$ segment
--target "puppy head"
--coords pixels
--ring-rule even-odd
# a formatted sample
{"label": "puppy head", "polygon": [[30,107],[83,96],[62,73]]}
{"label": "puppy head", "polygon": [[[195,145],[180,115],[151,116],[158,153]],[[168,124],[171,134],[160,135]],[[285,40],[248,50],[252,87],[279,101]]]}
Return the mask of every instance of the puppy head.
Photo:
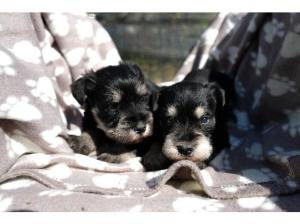
{"label": "puppy head", "polygon": [[218,88],[215,84],[204,84],[196,83],[183,82],[164,88],[161,92],[158,101],[158,108],[156,114],[157,119],[159,123],[159,128],[162,133],[164,141],[162,150],[166,157],[172,160],[179,160],[186,159],[194,161],[203,161],[208,159],[212,153],[213,148],[211,144],[211,136],[214,130],[216,121],[216,112],[218,107],[223,105],[223,98]]}
{"label": "puppy head", "polygon": [[81,105],[84,105],[85,109],[91,112],[98,128],[100,128],[110,138],[120,143],[127,144],[138,143],[148,136],[152,135],[153,123],[153,118],[151,110],[151,92],[148,87],[141,69],[136,65],[124,64],[116,66],[110,66],[95,72],[91,72],[75,82],[71,86],[73,95]]}

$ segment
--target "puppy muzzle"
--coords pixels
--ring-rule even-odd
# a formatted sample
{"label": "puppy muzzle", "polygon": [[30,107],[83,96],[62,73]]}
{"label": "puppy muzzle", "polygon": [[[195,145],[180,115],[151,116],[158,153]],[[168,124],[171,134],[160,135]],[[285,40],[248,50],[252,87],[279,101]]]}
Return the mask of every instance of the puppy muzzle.
{"label": "puppy muzzle", "polygon": [[97,124],[97,127],[103,131],[107,137],[108,137],[113,140],[123,144],[133,144],[138,143],[142,141],[146,138],[152,135],[153,131],[153,117],[152,113],[149,113],[146,119],[147,120],[135,122],[134,124],[131,124],[126,116],[122,116],[119,120],[119,121],[116,127],[112,128],[108,128],[101,120],[97,115],[97,111],[96,110],[92,110],[95,119]]}
{"label": "puppy muzzle", "polygon": [[208,159],[212,153],[212,146],[210,142],[209,138],[203,135],[197,137],[190,141],[182,141],[175,137],[177,135],[171,134],[167,135],[164,142],[162,149],[163,152],[165,156],[172,160],[181,160],[185,159],[193,161],[204,161]]}

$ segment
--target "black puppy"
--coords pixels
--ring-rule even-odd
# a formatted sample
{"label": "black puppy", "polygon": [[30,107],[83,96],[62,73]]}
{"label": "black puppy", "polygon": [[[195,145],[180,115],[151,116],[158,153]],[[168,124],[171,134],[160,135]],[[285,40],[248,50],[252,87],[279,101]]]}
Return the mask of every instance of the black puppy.
{"label": "black puppy", "polygon": [[114,163],[120,163],[137,156],[145,150],[145,139],[152,135],[153,131],[152,96],[158,91],[158,87],[145,77],[139,66],[132,64],[122,64],[117,66],[110,66],[97,71],[88,73],[83,77],[74,82],[71,87],[73,96],[83,106],[85,111],[83,119],[81,136],[77,136],[69,135],[67,140],[74,151],[86,155],[94,151],[97,152],[98,159]]}
{"label": "black puppy", "polygon": [[[216,76],[216,74],[208,70],[196,70],[189,73],[183,81],[168,87],[164,87],[161,89],[157,103],[158,108],[155,112],[155,137],[157,141],[151,148],[143,158],[142,162],[146,170],[157,170],[167,168],[172,162],[185,159],[197,162],[197,164],[202,166],[204,161],[208,161],[213,158],[216,153],[221,149],[229,145],[226,124],[226,117],[225,92],[216,82],[211,81],[211,77]],[[226,79],[223,79],[220,84],[227,86]]]}

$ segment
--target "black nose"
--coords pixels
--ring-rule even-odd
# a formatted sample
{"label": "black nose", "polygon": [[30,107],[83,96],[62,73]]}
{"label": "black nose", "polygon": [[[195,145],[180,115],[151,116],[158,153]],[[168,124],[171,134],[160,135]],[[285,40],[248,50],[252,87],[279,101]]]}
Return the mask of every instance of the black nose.
{"label": "black nose", "polygon": [[177,149],[179,153],[185,156],[187,156],[191,155],[192,151],[193,153],[193,148],[180,146],[177,146]]}
{"label": "black nose", "polygon": [[141,134],[145,132],[146,128],[146,126],[144,125],[140,125],[136,127],[135,126],[134,130],[137,134]]}

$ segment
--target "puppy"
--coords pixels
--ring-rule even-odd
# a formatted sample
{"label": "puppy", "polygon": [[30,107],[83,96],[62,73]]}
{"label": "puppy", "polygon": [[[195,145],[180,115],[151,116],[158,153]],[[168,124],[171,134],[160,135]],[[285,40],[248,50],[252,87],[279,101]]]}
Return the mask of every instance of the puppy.
{"label": "puppy", "polygon": [[[155,137],[156,141],[142,159],[142,162],[146,170],[154,170],[165,169],[175,161],[182,160],[190,160],[195,162],[202,167],[211,159],[223,148],[228,146],[228,136],[226,126],[225,97],[225,91],[215,82],[210,81],[210,78],[216,74],[208,70],[198,70],[190,72],[182,82],[161,89],[157,103],[157,109],[155,112]],[[224,84],[224,80],[220,83]]]}
{"label": "puppy", "polygon": [[145,77],[139,66],[132,64],[122,64],[117,66],[110,66],[94,72],[90,72],[83,77],[74,82],[71,87],[72,93],[74,97],[84,108],[84,113],[81,136],[77,136],[69,135],[67,140],[74,151],[86,155],[94,151],[97,153],[98,159],[114,163],[120,163],[137,156],[141,155],[145,149],[145,140],[153,134],[153,124],[152,103],[154,94],[158,91],[158,87]]}

